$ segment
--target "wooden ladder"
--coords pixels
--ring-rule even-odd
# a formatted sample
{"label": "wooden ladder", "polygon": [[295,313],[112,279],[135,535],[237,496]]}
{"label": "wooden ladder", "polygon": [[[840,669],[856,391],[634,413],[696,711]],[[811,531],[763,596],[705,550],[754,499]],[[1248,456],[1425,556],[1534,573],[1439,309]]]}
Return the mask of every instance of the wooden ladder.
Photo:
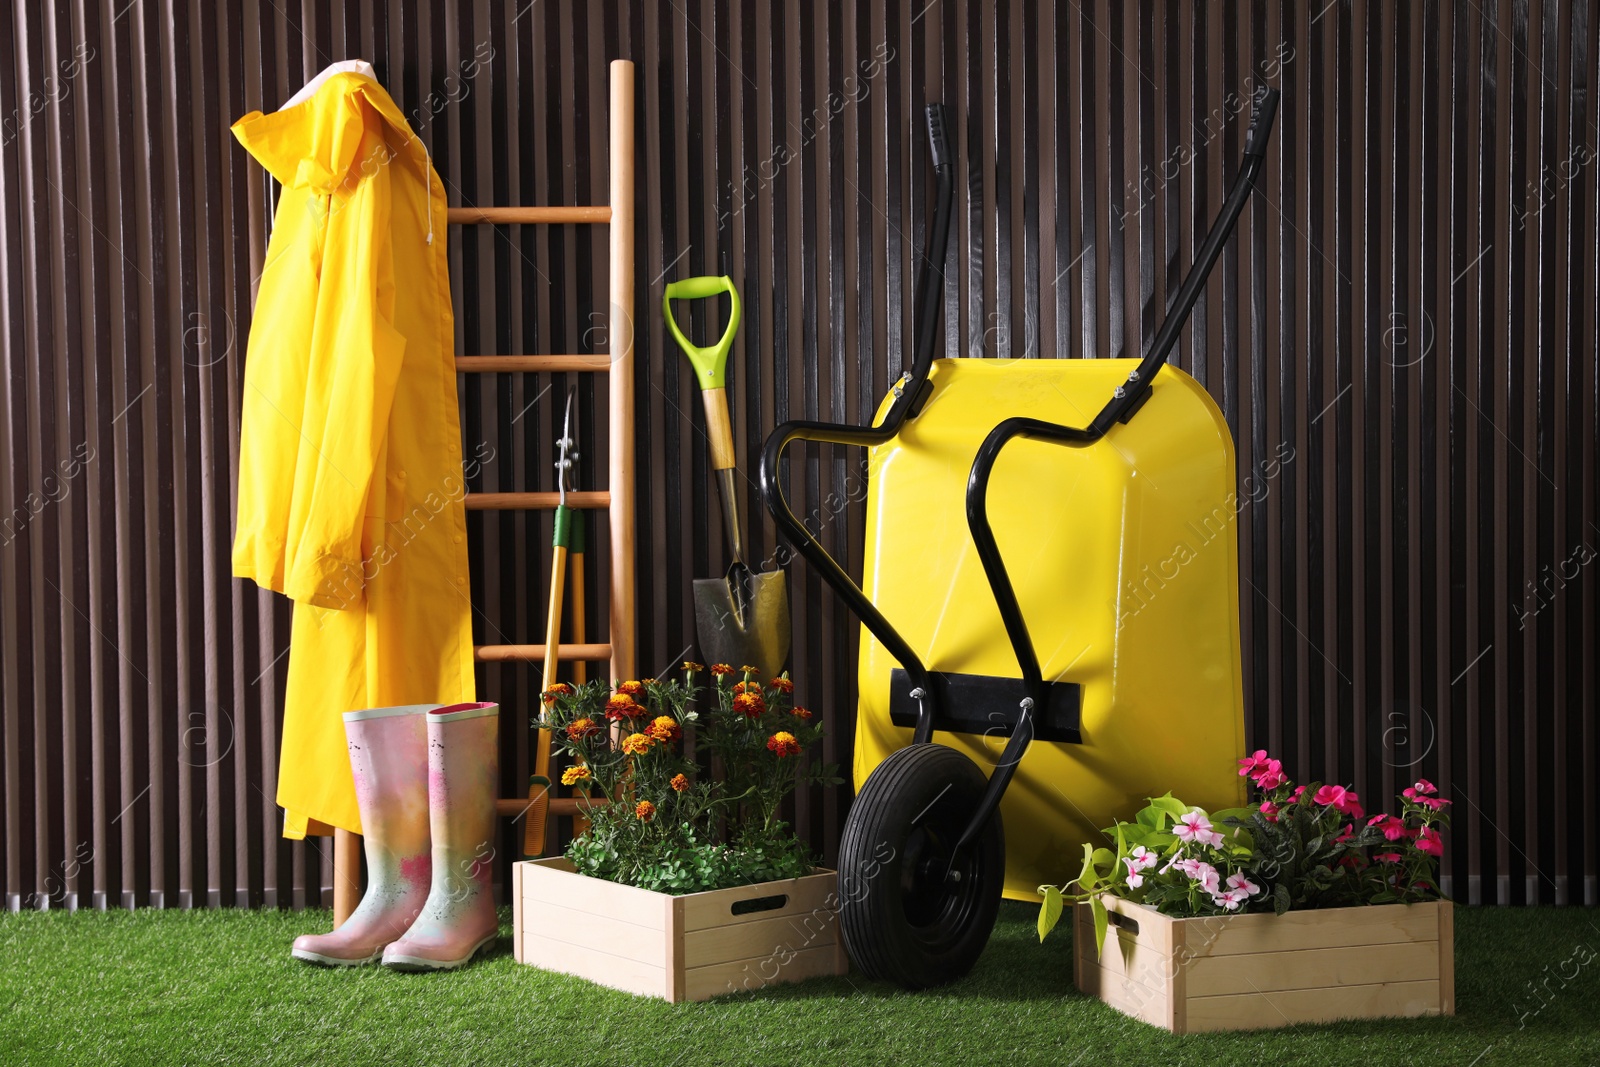
{"label": "wooden ladder", "polygon": [[[497,355],[457,357],[459,373],[532,373],[587,372],[608,374],[609,490],[567,493],[570,507],[607,511],[609,530],[609,640],[605,643],[562,643],[557,651],[561,661],[608,661],[611,679],[628,679],[635,675],[635,561],[633,381],[635,214],[634,64],[618,59],[610,63],[609,204],[593,206],[499,207],[449,208],[449,224],[609,224],[609,355]],[[334,927],[341,925],[360,901],[361,836],[336,828],[334,844]],[[560,495],[555,492],[467,493],[464,506],[469,510],[546,510],[556,508]],[[476,662],[543,662],[545,645],[475,645]],[[515,817],[530,810],[526,796],[497,800],[498,814]],[[570,815],[576,811],[576,799],[550,799],[549,814]],[[575,604],[581,604],[582,587],[574,587]]]}

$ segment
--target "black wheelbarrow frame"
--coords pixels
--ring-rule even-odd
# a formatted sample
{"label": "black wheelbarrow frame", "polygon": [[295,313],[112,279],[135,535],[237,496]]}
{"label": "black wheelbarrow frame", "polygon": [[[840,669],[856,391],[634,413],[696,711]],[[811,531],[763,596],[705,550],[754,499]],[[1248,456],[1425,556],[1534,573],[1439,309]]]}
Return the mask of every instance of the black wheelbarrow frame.
{"label": "black wheelbarrow frame", "polygon": [[[1258,98],[1246,139],[1243,161],[1226,198],[1146,354],[1087,426],[1071,426],[1027,418],[1007,418],[996,425],[979,447],[969,474],[965,504],[968,525],[1020,670],[1020,699],[1006,703],[1008,741],[956,841],[939,849],[940,864],[926,864],[915,876],[943,884],[962,879],[963,860],[985,834],[996,831],[1001,800],[1036,732],[1036,717],[1053,702],[1069,711],[1055,720],[1051,740],[1080,744],[1076,685],[1046,682],[1007,568],[994,538],[987,511],[989,480],[996,461],[1009,442],[1026,437],[1082,449],[1096,443],[1117,424],[1129,422],[1149,397],[1152,381],[1167,359],[1254,187],[1265,157],[1280,94],[1272,88]],[[931,745],[934,729],[960,729],[950,715],[951,694],[944,679],[930,670],[852,578],[793,513],[778,474],[786,447],[794,441],[866,446],[885,444],[919,413],[929,397],[944,278],[941,266],[948,241],[955,166],[945,137],[945,106],[933,103],[925,112],[937,187],[935,209],[927,247],[919,258],[914,294],[914,363],[893,388],[894,399],[880,423],[866,426],[809,421],[786,421],[767,438],[758,473],[764,502],[782,534],[902,666],[908,683],[902,690],[914,711],[911,747]],[[968,971],[986,942],[999,901],[997,882],[992,901],[957,909],[954,922],[977,928],[937,957],[897,961],[890,945],[871,943],[894,937],[879,913],[864,922],[852,922],[853,894],[842,894],[843,927],[853,960],[870,975],[917,988],[950,980]],[[855,823],[874,779],[889,765],[886,760],[868,778],[848,819]],[[972,763],[954,750],[947,750],[961,762]],[[841,853],[841,875],[849,868]]]}

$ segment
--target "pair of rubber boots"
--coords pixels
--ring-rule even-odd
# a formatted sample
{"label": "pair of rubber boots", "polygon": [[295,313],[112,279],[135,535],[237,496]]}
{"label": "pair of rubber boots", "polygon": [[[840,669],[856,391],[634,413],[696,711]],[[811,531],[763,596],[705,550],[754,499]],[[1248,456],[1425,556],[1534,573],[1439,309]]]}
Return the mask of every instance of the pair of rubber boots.
{"label": "pair of rubber boots", "polygon": [[438,970],[459,967],[496,939],[499,926],[492,889],[498,767],[498,704],[476,703],[443,706],[419,705],[360,710],[343,715],[367,859],[368,887],[357,909],[333,933],[297,937],[291,950],[296,958],[325,965],[352,966],[376,962],[398,970]]}

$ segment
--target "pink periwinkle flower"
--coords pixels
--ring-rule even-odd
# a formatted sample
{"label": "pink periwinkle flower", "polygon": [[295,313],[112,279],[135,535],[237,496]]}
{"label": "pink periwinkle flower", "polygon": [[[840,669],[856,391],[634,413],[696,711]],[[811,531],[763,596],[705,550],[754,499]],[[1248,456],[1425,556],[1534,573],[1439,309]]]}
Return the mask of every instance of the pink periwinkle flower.
{"label": "pink periwinkle flower", "polygon": [[1402,857],[1399,853],[1393,852],[1374,853],[1373,859],[1379,862],[1392,864],[1401,862]]}
{"label": "pink periwinkle flower", "polygon": [[1332,807],[1341,813],[1356,818],[1363,818],[1364,812],[1359,802],[1359,797],[1355,792],[1336,785],[1322,785],[1312,797],[1316,803]]}
{"label": "pink periwinkle flower", "polygon": [[1285,784],[1288,780],[1286,776],[1281,769],[1281,764],[1276,760],[1271,760],[1271,766],[1263,770],[1252,779],[1258,787],[1264,791],[1270,791],[1278,788]]}
{"label": "pink periwinkle flower", "polygon": [[1237,911],[1249,895],[1241,891],[1232,889],[1213,893],[1212,898],[1214,904],[1228,911]]}
{"label": "pink periwinkle flower", "polygon": [[1223,836],[1214,830],[1213,825],[1201,811],[1191,811],[1180,818],[1174,827],[1174,834],[1182,842],[1220,847],[1223,843]]}
{"label": "pink periwinkle flower", "polygon": [[1246,757],[1238,760],[1239,770],[1239,776],[1254,776],[1259,768],[1265,766],[1269,761],[1268,753],[1263,748]]}
{"label": "pink periwinkle flower", "polygon": [[1415,843],[1418,850],[1436,857],[1443,856],[1443,845],[1441,835],[1431,827],[1423,827]]}
{"label": "pink periwinkle flower", "polygon": [[1150,852],[1143,846],[1136,846],[1129,856],[1125,857],[1123,861],[1127,868],[1127,884],[1132,888],[1138,888],[1142,886],[1144,879],[1143,872],[1157,863],[1159,858],[1156,854]]}
{"label": "pink periwinkle flower", "polygon": [[1268,822],[1277,822],[1282,810],[1280,806],[1270,801],[1264,801],[1260,806],[1260,811]]}
{"label": "pink periwinkle flower", "polygon": [[1410,836],[1410,832],[1401,820],[1389,815],[1381,813],[1372,817],[1368,822],[1368,826],[1382,830],[1386,839],[1392,842],[1401,840]]}
{"label": "pink periwinkle flower", "polygon": [[1259,885],[1253,882],[1242,872],[1234,872],[1226,881],[1227,889],[1242,892],[1247,896],[1253,896],[1263,891]]}
{"label": "pink periwinkle flower", "polygon": [[1206,892],[1214,894],[1220,890],[1221,886],[1220,874],[1213,865],[1198,861],[1190,874],[1191,879],[1199,882],[1201,886]]}

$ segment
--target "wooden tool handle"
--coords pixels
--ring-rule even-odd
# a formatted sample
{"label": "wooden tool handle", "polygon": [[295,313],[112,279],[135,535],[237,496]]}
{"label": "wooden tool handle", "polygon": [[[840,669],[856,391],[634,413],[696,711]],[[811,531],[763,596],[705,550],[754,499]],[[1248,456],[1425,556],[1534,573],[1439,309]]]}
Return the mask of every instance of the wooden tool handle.
{"label": "wooden tool handle", "polygon": [[735,454],[730,415],[725,388],[703,389],[702,394],[705,407],[712,464],[713,470],[723,470],[735,467]]}

